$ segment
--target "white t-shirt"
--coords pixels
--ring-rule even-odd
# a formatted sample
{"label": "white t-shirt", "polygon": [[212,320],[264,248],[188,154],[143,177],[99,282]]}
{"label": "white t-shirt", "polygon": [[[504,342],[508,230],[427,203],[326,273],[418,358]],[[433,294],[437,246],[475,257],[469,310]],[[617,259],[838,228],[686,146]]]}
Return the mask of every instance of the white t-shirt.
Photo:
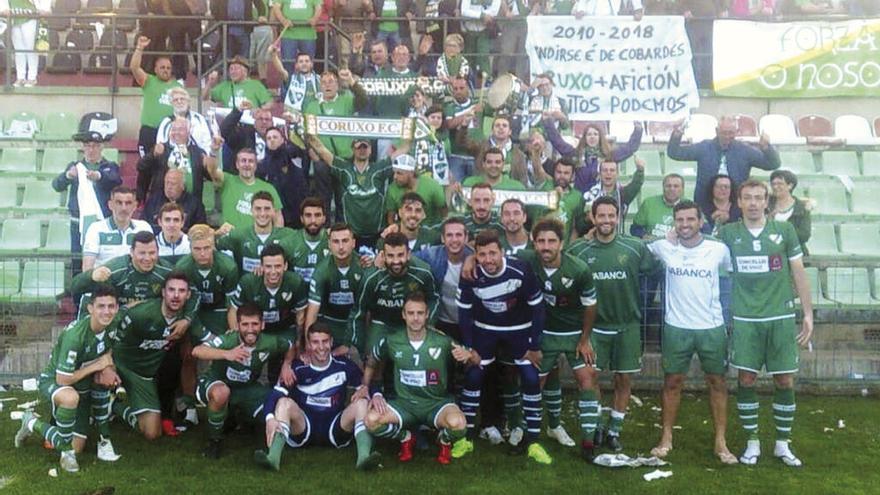
{"label": "white t-shirt", "polygon": [[127,229],[121,231],[111,217],[91,224],[86,233],[83,244],[83,256],[95,256],[95,268],[103,265],[109,260],[118,256],[129,254],[134,234],[141,231],[153,233],[152,229],[148,223],[142,220],[131,219]]}
{"label": "white t-shirt", "polygon": [[165,240],[164,236],[161,232],[157,237],[157,242],[159,250],[159,257],[176,256],[183,256],[191,253],[190,241],[187,234],[183,234],[180,240],[176,244],[172,244]]}
{"label": "white t-shirt", "polygon": [[721,268],[732,270],[730,253],[726,245],[718,241],[704,238],[700,244],[691,248],[680,245],[675,245],[664,239],[647,244],[649,250],[664,263],[666,287],[665,306],[665,323],[682,329],[704,330],[715,328],[724,324],[720,300],[719,275]]}

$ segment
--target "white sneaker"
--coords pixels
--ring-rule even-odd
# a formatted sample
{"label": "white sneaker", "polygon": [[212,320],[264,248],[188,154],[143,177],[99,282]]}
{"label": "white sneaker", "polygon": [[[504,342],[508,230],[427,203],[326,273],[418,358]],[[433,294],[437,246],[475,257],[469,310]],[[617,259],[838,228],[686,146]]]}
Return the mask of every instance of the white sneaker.
{"label": "white sneaker", "polygon": [[13,82],[13,87],[19,88],[17,87],[23,87],[25,82],[23,79],[17,79],[17,80]]}
{"label": "white sneaker", "polygon": [[106,439],[102,438],[99,442],[97,448],[97,456],[99,460],[109,462],[115,462],[122,456],[116,453],[110,439]]}
{"label": "white sneaker", "polygon": [[63,469],[68,472],[74,472],[74,473],[79,471],[79,466],[75,456],[75,452],[72,450],[62,451],[60,458],[60,464]]}
{"label": "white sneaker", "polygon": [[36,86],[37,82],[36,80],[25,80],[22,86],[28,88]]}
{"label": "white sneaker", "polygon": [[562,445],[568,447],[572,447],[576,445],[575,441],[573,440],[564,428],[564,427],[560,425],[552,429],[548,427],[547,432],[547,436],[558,441]]}
{"label": "white sneaker", "polygon": [[500,444],[504,441],[500,431],[499,431],[497,427],[491,426],[482,429],[479,435],[480,438],[488,440],[492,445],[496,445]]}
{"label": "white sneaker", "polygon": [[193,425],[199,425],[199,420],[196,408],[187,408],[185,416],[185,421],[190,423]]}
{"label": "white sneaker", "polygon": [[753,465],[757,464],[758,459],[761,455],[760,442],[759,440],[748,440],[746,449],[740,457],[740,463],[747,465]]}
{"label": "white sneaker", "polygon": [[523,429],[518,426],[511,429],[510,434],[508,438],[508,443],[512,446],[516,446],[520,444],[523,439],[524,433]]}
{"label": "white sneaker", "polygon": [[23,414],[21,420],[21,425],[19,429],[16,433],[14,439],[14,445],[17,449],[22,445],[26,438],[30,436],[32,432],[28,427],[28,424],[35,416],[34,412],[30,410],[26,410]]}
{"label": "white sneaker", "polygon": [[787,441],[776,440],[774,451],[774,456],[780,458],[785,465],[792,467],[801,467],[803,464],[801,460],[794,455],[790,448],[790,443]]}

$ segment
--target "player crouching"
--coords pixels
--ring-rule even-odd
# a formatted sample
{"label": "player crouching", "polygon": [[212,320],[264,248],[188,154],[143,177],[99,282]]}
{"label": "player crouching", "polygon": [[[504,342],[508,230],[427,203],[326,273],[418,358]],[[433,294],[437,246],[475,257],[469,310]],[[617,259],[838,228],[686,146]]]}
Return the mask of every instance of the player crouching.
{"label": "player crouching", "polygon": [[306,342],[306,354],[291,363],[296,382],[290,388],[279,383],[267,397],[264,406],[266,426],[266,442],[268,450],[257,450],[254,455],[255,461],[262,466],[276,470],[280,469],[281,458],[285,443],[295,449],[309,445],[327,445],[339,448],[348,446],[353,435],[357,446],[357,469],[370,469],[378,465],[378,453],[371,453],[372,438],[363,426],[368,407],[367,398],[354,396],[346,408],[345,403],[348,387],[361,387],[362,372],[354,362],[344,356],[332,357],[333,342],[330,325],[320,322],[315,322],[308,330]]}

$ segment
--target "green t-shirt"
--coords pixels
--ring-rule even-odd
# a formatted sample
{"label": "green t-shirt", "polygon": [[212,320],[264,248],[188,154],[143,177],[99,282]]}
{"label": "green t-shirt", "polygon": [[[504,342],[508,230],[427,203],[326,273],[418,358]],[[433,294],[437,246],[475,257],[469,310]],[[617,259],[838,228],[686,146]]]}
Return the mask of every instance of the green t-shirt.
{"label": "green t-shirt", "polygon": [[591,240],[581,239],[572,244],[567,253],[586,263],[591,272],[598,302],[596,318],[594,328],[612,331],[639,322],[641,318],[640,283],[639,274],[652,272],[656,265],[654,259],[644,244],[639,239],[629,236],[618,234],[610,243],[604,243],[595,239]]}
{"label": "green t-shirt", "polygon": [[228,80],[222,82],[215,86],[211,92],[211,100],[225,107],[234,108],[240,107],[241,101],[249,101],[255,109],[273,101],[273,96],[269,91],[260,81],[248,78],[238,84]]}
{"label": "green t-shirt", "polygon": [[141,125],[147,127],[158,128],[164,118],[173,115],[173,109],[169,90],[176,87],[183,87],[175,78],[168,81],[161,81],[156,75],[148,74],[146,79],[142,88],[143,97],[141,115]]}
{"label": "green t-shirt", "polygon": [[393,332],[380,339],[370,352],[376,360],[389,362],[393,366],[394,389],[397,395],[397,400],[421,409],[451,399],[448,387],[449,373],[451,363],[452,339],[444,334],[429,328],[426,332],[425,339],[417,349],[412,345],[406,331]]}
{"label": "green t-shirt", "polygon": [[[446,206],[446,200],[443,187],[432,177],[426,174],[418,175],[415,191],[425,202],[425,217],[423,223],[430,226],[437,225],[443,221],[442,211]],[[387,190],[385,201],[385,211],[397,213],[402,204],[402,197],[408,191],[394,181],[392,181]]]}
{"label": "green t-shirt", "polygon": [[[321,6],[321,0],[271,0],[271,4],[280,4],[282,13],[285,18],[296,23],[305,23],[313,17],[317,7]],[[312,40],[317,40],[317,35],[316,30],[307,24],[303,25],[296,25],[284,31],[282,35],[283,39]]]}
{"label": "green t-shirt", "polygon": [[213,255],[213,262],[211,267],[202,267],[197,265],[192,255],[186,255],[175,264],[175,270],[180,271],[186,274],[194,291],[194,297],[198,297],[200,304],[200,312],[220,312],[225,313],[230,304],[239,280],[239,272],[234,259],[216,250]]}
{"label": "green t-shirt", "polygon": [[314,270],[309,289],[309,303],[320,305],[319,319],[328,322],[332,327],[341,328],[343,335],[334,336],[334,343],[341,345],[351,345],[351,337],[347,323],[355,303],[355,299],[359,295],[365,274],[357,256],[352,255],[348,267],[342,268],[338,267],[334,258],[329,256],[320,261]]}
{"label": "green t-shirt", "polygon": [[505,230],[500,221],[499,216],[496,212],[492,212],[489,219],[485,222],[481,223],[477,223],[472,214],[463,218],[468,235],[469,242],[472,242],[481,231],[488,229],[493,229],[498,233],[499,237],[504,238],[505,234]]}
{"label": "green t-shirt", "polygon": [[[442,244],[439,228],[431,228],[420,226],[415,239],[408,240],[410,251],[414,253],[430,246]],[[381,250],[384,245],[384,239],[380,238],[376,244],[376,249]]]}
{"label": "green t-shirt", "polygon": [[791,223],[767,220],[763,230],[758,235],[753,235],[742,221],[722,226],[718,238],[730,248],[733,271],[732,310],[734,319],[761,320],[770,320],[793,317],[795,309],[790,261],[802,258],[803,255],[795,228]]}
{"label": "green t-shirt", "polygon": [[[162,287],[167,276],[173,270],[173,265],[160,258],[150,272],[140,272],[134,266],[129,254],[111,259],[104,266],[110,270],[110,276],[106,283],[116,288],[119,303],[124,305],[131,301],[141,300],[161,297]],[[71,292],[75,294],[90,292],[96,283],[91,280],[93,270],[88,270],[76,276],[71,284]]]}
{"label": "green t-shirt", "polygon": [[[492,186],[493,190],[516,191],[525,191],[526,187],[519,181],[511,178],[507,175],[502,175],[500,181],[496,184]],[[471,187],[485,182],[489,182],[487,178],[483,175],[467,176],[462,183],[462,187]]]}
{"label": "green t-shirt", "polygon": [[282,204],[279,196],[274,186],[256,177],[253,184],[247,185],[239,176],[224,172],[223,175],[224,179],[221,188],[221,200],[222,214],[221,223],[229,223],[237,229],[248,229],[252,227],[253,221],[251,213],[251,201],[253,194],[261,190],[269,192],[273,197],[275,209],[282,210]]}
{"label": "green t-shirt", "polygon": [[[391,118],[399,118],[405,115],[409,108],[409,100],[413,91],[411,90],[399,95],[379,95],[374,97],[374,104],[373,106],[377,116]],[[389,66],[381,69],[376,76],[377,78],[386,79],[409,78],[418,77],[419,74],[408,69],[403,72],[398,72]],[[387,6],[388,0],[385,1]]]}
{"label": "green t-shirt", "polygon": [[[379,18],[393,18],[398,16],[397,5],[396,0],[383,0],[383,8],[379,14]],[[379,32],[397,32],[399,28],[399,21],[393,20],[391,21],[380,21],[378,25]]]}
{"label": "green t-shirt", "polygon": [[515,255],[530,264],[542,288],[546,312],[545,328],[543,333],[547,335],[579,337],[582,327],[585,307],[596,304],[596,292],[590,270],[584,262],[569,254],[563,253],[560,267],[552,270],[546,269],[542,264],[538,254],[532,250],[524,250]]}
{"label": "green t-shirt", "polygon": [[265,246],[273,244],[280,245],[284,250],[285,246],[284,241],[294,236],[295,230],[284,227],[274,227],[268,236],[257,235],[252,225],[246,228],[232,230],[226,235],[217,239],[216,250],[232,252],[236,265],[243,274],[253,272],[255,267],[261,263],[260,256]]}
{"label": "green t-shirt", "polygon": [[356,236],[374,236],[381,232],[384,222],[384,207],[386,187],[392,176],[391,160],[387,158],[376,162],[370,162],[363,172],[359,171],[353,162],[336,157],[330,170],[331,174],[339,183],[339,187],[342,192],[342,200],[344,221],[350,225]]}
{"label": "green t-shirt", "polygon": [[307,283],[311,280],[316,266],[329,254],[327,231],[322,229],[320,233],[314,238],[308,235],[304,229],[295,230],[293,235],[285,239],[281,244],[287,256],[288,269],[296,271]]}
{"label": "green t-shirt", "polygon": [[[115,319],[112,323],[99,334],[95,334],[90,327],[90,316],[71,322],[60,334],[50,355],[48,362],[40,376],[41,380],[54,380],[57,374],[69,376],[86,365],[95,360],[110,349],[110,339],[107,334],[109,329],[111,334],[119,320]],[[80,391],[89,389],[93,379],[89,376],[74,384],[74,388]]]}
{"label": "green t-shirt", "polygon": [[647,198],[641,203],[632,223],[640,226],[644,228],[647,235],[657,238],[664,238],[668,232],[674,228],[673,206],[667,205],[662,194]]}
{"label": "green t-shirt", "polygon": [[[261,333],[254,346],[250,347],[251,355],[250,360],[245,364],[236,361],[218,360],[213,360],[205,374],[209,381],[219,380],[233,388],[256,384],[266,363],[271,358],[286,353],[293,343],[280,336]],[[238,332],[231,332],[220,336],[215,337],[204,343],[204,345],[215,349],[228,350],[236,348],[242,343]]]}
{"label": "green t-shirt", "polygon": [[[545,208],[540,208],[538,215],[540,217],[549,214],[558,219],[564,224],[565,228],[563,242],[567,242],[570,237],[572,229],[575,223],[575,219],[583,215],[584,209],[584,200],[581,192],[572,186],[566,193],[561,196],[558,209],[554,211],[550,211]],[[540,189],[543,191],[551,191],[555,189],[555,182],[551,179],[547,179],[542,185]]]}
{"label": "green t-shirt", "polygon": [[[307,99],[303,106],[303,114],[311,115],[344,117],[353,116],[355,112],[355,96],[351,90],[341,90],[333,100],[327,101],[317,98]],[[329,151],[336,157],[350,160],[353,155],[352,144],[352,138],[346,137],[333,137],[319,136],[320,140]]]}
{"label": "green t-shirt", "polygon": [[232,300],[233,306],[239,307],[248,302],[253,303],[262,309],[265,326],[264,332],[272,334],[288,334],[296,329],[296,312],[304,310],[307,305],[308,285],[296,272],[288,271],[284,275],[280,286],[273,290],[267,288],[262,277],[258,277],[252,273],[245,274],[240,279]]}

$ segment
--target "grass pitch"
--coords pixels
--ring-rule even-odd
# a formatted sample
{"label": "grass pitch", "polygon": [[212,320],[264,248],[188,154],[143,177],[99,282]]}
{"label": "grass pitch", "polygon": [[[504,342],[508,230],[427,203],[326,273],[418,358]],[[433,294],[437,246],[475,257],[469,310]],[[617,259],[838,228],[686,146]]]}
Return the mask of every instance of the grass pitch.
{"label": "grass pitch", "polygon": [[[792,447],[805,464],[804,468],[788,468],[772,456],[774,432],[769,396],[761,396],[760,427],[764,454],[756,467],[722,466],[712,454],[712,431],[706,395],[684,395],[673,451],[669,455],[671,478],[648,482],[641,477],[654,468],[612,469],[590,466],[580,460],[578,448],[565,448],[543,437],[542,442],[554,458],[553,466],[540,466],[524,458],[508,456],[505,448],[477,440],[475,452],[444,467],[435,462],[436,448],[417,452],[415,460],[405,466],[396,461],[397,446],[385,441],[376,443],[383,456],[383,467],[376,472],[364,473],[354,471],[355,449],[314,448],[285,451],[280,473],[263,471],[252,462],[253,450],[261,447],[263,433],[232,433],[227,439],[224,457],[218,461],[205,460],[200,452],[205,440],[204,428],[149,443],[120,423],[114,424],[113,441],[122,458],[114,464],[97,462],[93,437],[79,458],[81,471],[75,475],[60,471],[57,453],[43,449],[40,438],[32,436],[20,450],[14,449],[12,439],[20,422],[9,420],[9,411],[19,403],[33,399],[35,395],[18,393],[19,402],[5,402],[0,424],[0,475],[5,483],[0,494],[65,494],[93,493],[103,487],[114,487],[117,494],[268,494],[272,493],[323,494],[495,494],[614,493],[835,494],[880,494],[880,472],[875,466],[880,444],[880,401],[872,398],[799,396]],[[640,393],[644,406],[631,405],[621,438],[627,455],[647,454],[659,437],[658,396]],[[745,437],[735,416],[735,404],[731,396],[728,444],[737,456],[744,447]],[[566,394],[564,423],[571,436],[577,440],[574,401]],[[36,408],[43,417],[49,416],[45,403]],[[47,475],[51,468],[59,469],[57,479]]]}

